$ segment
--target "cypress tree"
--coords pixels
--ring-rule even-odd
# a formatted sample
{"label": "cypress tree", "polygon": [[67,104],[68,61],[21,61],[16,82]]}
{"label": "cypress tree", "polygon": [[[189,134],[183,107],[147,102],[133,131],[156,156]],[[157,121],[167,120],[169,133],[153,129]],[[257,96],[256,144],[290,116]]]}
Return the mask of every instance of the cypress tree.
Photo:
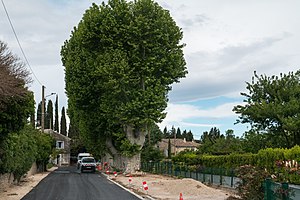
{"label": "cypress tree", "polygon": [[38,105],[37,113],[36,126],[39,127],[41,126],[41,122],[42,112],[41,105],[42,107],[42,103],[41,101]]}
{"label": "cypress tree", "polygon": [[58,112],[58,95],[56,95],[55,110],[55,116],[54,127],[54,131],[55,131],[59,132],[59,127]]}
{"label": "cypress tree", "polygon": [[165,138],[169,138],[169,134],[166,126],[163,131],[163,137]]}
{"label": "cypress tree", "polygon": [[49,100],[47,106],[47,108],[45,118],[45,129],[53,129],[53,104],[51,100]]}
{"label": "cypress tree", "polygon": [[65,109],[66,108],[62,107],[61,115],[61,119],[60,124],[61,125],[60,128],[60,133],[66,136],[67,136],[66,123]]}
{"label": "cypress tree", "polygon": [[168,144],[168,158],[171,158],[171,141],[169,137]]}
{"label": "cypress tree", "polygon": [[180,128],[179,127],[177,128],[176,137],[177,139],[181,139],[182,137]]}

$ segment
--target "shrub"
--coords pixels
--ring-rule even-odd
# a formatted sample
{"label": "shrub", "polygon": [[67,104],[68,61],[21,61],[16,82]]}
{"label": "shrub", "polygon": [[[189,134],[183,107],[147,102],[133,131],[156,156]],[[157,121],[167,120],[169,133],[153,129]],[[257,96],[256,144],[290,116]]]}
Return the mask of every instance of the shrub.
{"label": "shrub", "polygon": [[256,167],[249,165],[245,165],[240,167],[236,170],[237,175],[241,180],[238,184],[237,191],[238,189],[238,195],[242,198],[240,199],[251,200],[262,200],[264,199],[264,195],[263,182],[269,175],[269,173],[263,169],[258,167]]}
{"label": "shrub", "polygon": [[29,125],[27,125],[20,131],[16,133],[11,133],[7,136],[3,142],[3,156],[1,159],[0,173],[13,173],[15,180],[19,182],[21,177],[29,170],[34,162],[41,163],[47,164],[50,154],[52,150],[53,139],[48,135],[42,134],[38,131],[34,129]]}

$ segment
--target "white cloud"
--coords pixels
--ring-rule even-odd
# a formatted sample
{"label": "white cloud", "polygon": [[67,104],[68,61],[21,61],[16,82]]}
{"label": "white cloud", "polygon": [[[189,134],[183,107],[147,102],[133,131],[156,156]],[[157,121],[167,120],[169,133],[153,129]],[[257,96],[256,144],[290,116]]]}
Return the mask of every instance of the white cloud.
{"label": "white cloud", "polygon": [[[182,126],[187,126],[189,125],[195,127],[210,127],[219,126],[219,124],[215,124],[213,123],[209,124],[205,123],[205,124],[201,123],[201,118],[212,119],[219,119],[224,118],[235,117],[236,115],[232,110],[234,106],[235,106],[242,103],[240,102],[233,102],[229,103],[226,103],[212,108],[206,109],[199,106],[192,105],[188,104],[175,104],[169,103],[167,109],[166,108],[167,115],[166,117],[161,124],[158,125],[162,128],[166,126],[170,127],[173,125],[181,127]],[[190,123],[186,121],[191,120],[192,120],[195,119],[200,122],[198,123]]]}

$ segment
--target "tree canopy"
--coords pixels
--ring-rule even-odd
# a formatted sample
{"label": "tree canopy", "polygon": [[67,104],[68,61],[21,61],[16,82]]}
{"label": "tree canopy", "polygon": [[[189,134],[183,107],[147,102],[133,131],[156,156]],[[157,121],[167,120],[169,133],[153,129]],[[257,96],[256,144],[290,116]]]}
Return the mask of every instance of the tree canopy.
{"label": "tree canopy", "polygon": [[[187,73],[182,49],[184,45],[179,43],[183,35],[181,30],[172,18],[169,12],[151,0],[138,0],[130,3],[123,0],[109,0],[106,5],[104,2],[100,5],[93,4],[85,13],[77,27],[72,31],[70,39],[64,43],[61,51],[62,61],[65,67],[66,79],[66,90],[69,101],[69,107],[70,117],[74,117],[82,134],[87,133],[85,137],[97,142],[97,138],[102,141],[111,138],[117,133],[123,134],[124,140],[128,139],[131,144],[143,145],[148,127],[151,123],[160,122],[165,116],[164,111],[167,105],[167,95],[172,83],[177,82]],[[113,152],[112,147],[108,151]]]}
{"label": "tree canopy", "polygon": [[8,133],[21,130],[24,126],[27,121],[27,119],[30,115],[34,113],[34,102],[33,93],[27,89],[27,85],[31,80],[29,74],[24,65],[19,59],[19,58],[12,54],[7,46],[4,42],[0,41],[0,141],[1,137],[5,137]]}
{"label": "tree canopy", "polygon": [[[252,130],[265,134],[267,141],[271,141],[271,147],[291,147],[297,144],[300,144],[300,103],[299,105],[300,97],[300,84],[299,80],[300,76],[300,70],[295,73],[291,72],[287,74],[281,74],[278,76],[272,75],[274,76],[269,77],[265,75],[258,75],[255,71],[251,83],[247,82],[247,87],[248,93],[241,93],[241,95],[245,97],[245,104],[235,106],[233,110],[238,114],[240,114],[238,122],[243,123],[250,123]],[[253,133],[251,133],[253,139]]]}

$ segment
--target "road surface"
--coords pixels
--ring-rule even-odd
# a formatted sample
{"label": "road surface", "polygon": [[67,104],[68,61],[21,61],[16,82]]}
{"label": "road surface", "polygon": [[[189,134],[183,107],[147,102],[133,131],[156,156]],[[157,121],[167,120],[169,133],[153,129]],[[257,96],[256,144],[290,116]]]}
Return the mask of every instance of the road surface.
{"label": "road surface", "polygon": [[45,178],[32,190],[28,194],[21,199],[23,200],[120,200],[136,200],[141,199],[111,182],[103,175],[99,173],[82,173],[73,166],[71,167],[61,167],[51,173]]}

